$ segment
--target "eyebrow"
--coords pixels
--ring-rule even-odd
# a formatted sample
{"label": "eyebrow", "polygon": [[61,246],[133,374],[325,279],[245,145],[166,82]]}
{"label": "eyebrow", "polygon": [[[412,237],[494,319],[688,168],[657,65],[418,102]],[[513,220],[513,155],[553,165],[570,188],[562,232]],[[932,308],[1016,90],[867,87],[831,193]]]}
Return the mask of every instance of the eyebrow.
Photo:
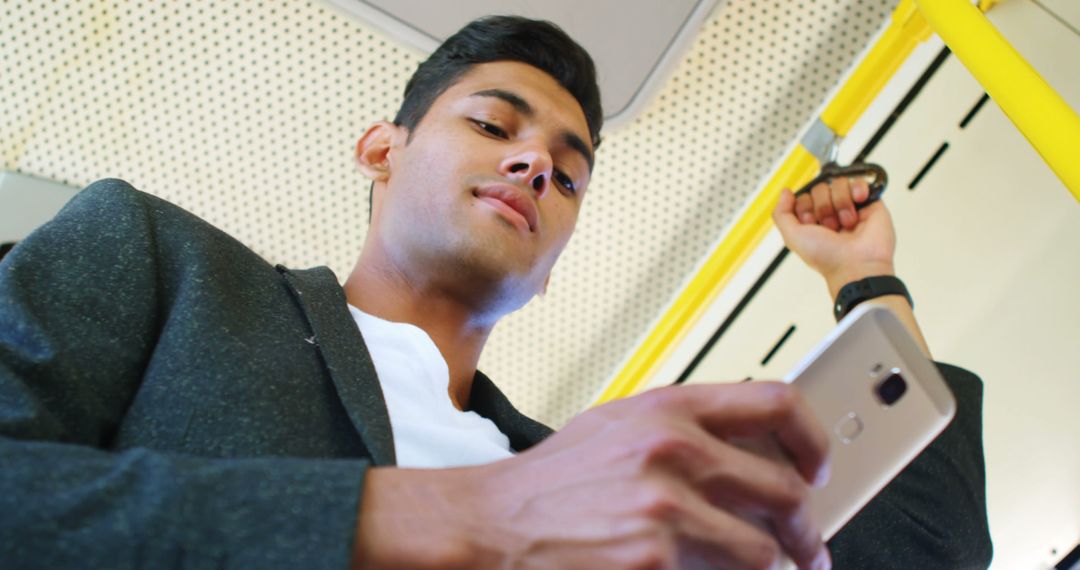
{"label": "eyebrow", "polygon": [[[527,118],[533,118],[536,114],[535,109],[522,97],[508,90],[494,88],[480,91],[472,94],[473,97],[490,97],[499,99],[509,104],[519,113]],[[593,171],[594,158],[590,148],[581,137],[570,131],[564,131],[561,135],[562,142],[582,155],[588,163],[589,171]]]}

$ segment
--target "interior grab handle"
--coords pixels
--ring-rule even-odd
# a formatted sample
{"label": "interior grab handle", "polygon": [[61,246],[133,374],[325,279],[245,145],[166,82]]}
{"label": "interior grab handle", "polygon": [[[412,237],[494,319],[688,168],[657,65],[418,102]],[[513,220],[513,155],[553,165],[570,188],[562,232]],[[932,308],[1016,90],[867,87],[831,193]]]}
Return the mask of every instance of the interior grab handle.
{"label": "interior grab handle", "polygon": [[820,174],[796,192],[796,196],[810,192],[812,188],[818,184],[830,181],[835,178],[845,177],[850,178],[865,178],[870,189],[868,199],[856,205],[856,209],[861,209],[880,199],[887,186],[888,180],[886,171],[879,165],[871,163],[857,163],[846,166],[840,166],[834,162],[829,162],[822,167]]}

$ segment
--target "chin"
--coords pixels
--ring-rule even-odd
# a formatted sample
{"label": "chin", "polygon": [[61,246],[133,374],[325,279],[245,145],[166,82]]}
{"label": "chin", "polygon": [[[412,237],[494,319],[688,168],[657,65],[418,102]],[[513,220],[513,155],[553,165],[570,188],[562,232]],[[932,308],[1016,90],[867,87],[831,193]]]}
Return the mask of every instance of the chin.
{"label": "chin", "polygon": [[473,250],[457,260],[455,272],[461,282],[466,283],[479,295],[489,298],[492,303],[498,306],[500,312],[507,313],[522,307],[530,301],[543,286],[543,277],[536,278],[536,266],[504,249],[490,248],[483,248]]}
{"label": "chin", "polygon": [[527,280],[530,268],[524,263],[505,255],[491,254],[491,252],[475,252],[463,260],[459,267],[460,273],[470,275],[470,279],[478,284],[483,283],[493,287],[503,283],[507,284],[518,283]]}

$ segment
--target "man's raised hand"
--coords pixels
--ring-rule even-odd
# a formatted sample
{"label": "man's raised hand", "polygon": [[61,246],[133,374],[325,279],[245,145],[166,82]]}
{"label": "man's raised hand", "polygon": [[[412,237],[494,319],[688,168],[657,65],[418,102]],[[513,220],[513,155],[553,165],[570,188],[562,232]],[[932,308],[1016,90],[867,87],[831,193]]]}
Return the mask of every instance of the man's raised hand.
{"label": "man's raised hand", "polygon": [[892,275],[894,271],[893,261],[896,241],[895,232],[890,215],[882,202],[878,201],[857,211],[854,205],[864,203],[870,194],[866,181],[859,179],[851,180],[842,177],[817,185],[808,193],[797,196],[785,188],[773,213],[773,218],[788,247],[825,278],[833,298],[844,284],[872,275]]}

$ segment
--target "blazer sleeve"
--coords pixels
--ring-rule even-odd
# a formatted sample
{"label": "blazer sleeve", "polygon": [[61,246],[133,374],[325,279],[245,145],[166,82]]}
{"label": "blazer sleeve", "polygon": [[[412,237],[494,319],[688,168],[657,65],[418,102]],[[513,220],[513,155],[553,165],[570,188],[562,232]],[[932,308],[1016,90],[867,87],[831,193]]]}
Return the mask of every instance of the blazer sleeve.
{"label": "blazer sleeve", "polygon": [[350,558],[366,461],[280,458],[210,459],[138,448],[121,452],[109,451],[110,442],[138,388],[160,327],[163,280],[158,262],[153,209],[138,192],[120,180],[104,180],[84,189],[51,221],[25,239],[0,262],[0,554],[6,568],[346,568]]}
{"label": "blazer sleeve", "polygon": [[954,394],[957,404],[956,416],[944,432],[888,485],[829,542],[835,568],[902,568],[937,569],[986,568],[993,557],[986,512],[985,477],[982,438],[982,405],[983,385],[978,377],[964,369],[939,363],[938,367]]}

